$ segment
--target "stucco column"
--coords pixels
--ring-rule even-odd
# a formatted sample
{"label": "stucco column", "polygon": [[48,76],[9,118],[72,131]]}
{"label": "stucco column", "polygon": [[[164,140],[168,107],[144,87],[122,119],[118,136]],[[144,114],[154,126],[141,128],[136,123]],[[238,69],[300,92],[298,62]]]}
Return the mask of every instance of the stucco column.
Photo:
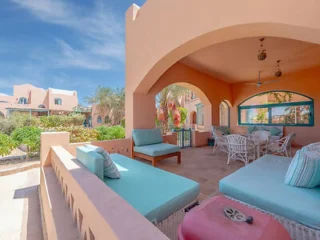
{"label": "stucco column", "polygon": [[132,129],[137,129],[154,128],[155,126],[156,109],[155,102],[155,96],[151,94],[135,94],[130,91],[130,89],[127,89],[126,94],[126,132],[126,138],[131,137]]}
{"label": "stucco column", "polygon": [[69,143],[69,137],[70,133],[68,132],[44,132],[42,133],[41,134],[41,140],[40,159],[41,165],[42,167],[49,166],[51,165],[50,152],[51,147],[54,146],[59,146],[68,147]]}

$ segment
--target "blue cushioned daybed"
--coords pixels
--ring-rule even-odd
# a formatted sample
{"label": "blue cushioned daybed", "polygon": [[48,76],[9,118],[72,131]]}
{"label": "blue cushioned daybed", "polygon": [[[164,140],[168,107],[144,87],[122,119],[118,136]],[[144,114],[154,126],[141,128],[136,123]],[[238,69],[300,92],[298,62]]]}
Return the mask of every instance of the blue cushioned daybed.
{"label": "blue cushioned daybed", "polygon": [[320,226],[320,187],[314,188],[301,188],[289,186],[284,183],[285,176],[292,158],[283,157],[272,155],[266,155],[219,181],[219,191],[230,197],[258,208],[291,221],[290,223],[295,222],[305,226],[304,231],[311,231],[313,235],[319,234]]}
{"label": "blue cushioned daybed", "polygon": [[181,157],[180,148],[176,145],[163,143],[162,135],[160,129],[154,128],[156,129],[134,129],[132,132],[132,144],[133,142],[132,151],[132,158],[138,157],[147,160],[152,161],[152,165],[155,166],[157,161],[170,157],[177,156],[177,162],[181,164]]}
{"label": "blue cushioned daybed", "polygon": [[77,148],[77,159],[89,170],[97,176],[109,187],[129,203],[140,213],[158,226],[158,228],[168,235],[175,236],[178,225],[182,220],[185,214],[185,208],[192,208],[197,202],[197,197],[199,193],[199,184],[193,180],[174,174],[165,171],[140,162],[119,154],[110,154],[110,156],[120,172],[120,179],[114,179],[103,177],[103,161],[100,155],[90,148],[84,146]]}
{"label": "blue cushioned daybed", "polygon": [[121,196],[150,221],[160,222],[192,202],[196,199],[199,192],[199,184],[192,180],[165,171],[160,169],[151,167],[148,165],[129,158],[119,154],[111,154],[110,156],[115,163],[119,170],[121,175],[121,179],[113,179],[105,178],[104,181],[108,186]]}

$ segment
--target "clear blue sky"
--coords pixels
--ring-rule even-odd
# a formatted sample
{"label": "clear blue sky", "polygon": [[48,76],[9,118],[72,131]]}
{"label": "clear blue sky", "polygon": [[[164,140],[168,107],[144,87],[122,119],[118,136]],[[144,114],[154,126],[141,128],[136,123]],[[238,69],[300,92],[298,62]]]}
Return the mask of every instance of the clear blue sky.
{"label": "clear blue sky", "polygon": [[0,93],[12,94],[14,84],[30,83],[38,87],[47,88],[51,87],[78,91],[79,99],[82,103],[84,97],[94,92],[95,88],[100,85],[116,88],[124,86],[125,82],[124,61],[125,51],[124,47],[125,37],[125,12],[133,2],[141,6],[146,0],[1,0],[0,15],[0,27],[1,31],[0,38]]}

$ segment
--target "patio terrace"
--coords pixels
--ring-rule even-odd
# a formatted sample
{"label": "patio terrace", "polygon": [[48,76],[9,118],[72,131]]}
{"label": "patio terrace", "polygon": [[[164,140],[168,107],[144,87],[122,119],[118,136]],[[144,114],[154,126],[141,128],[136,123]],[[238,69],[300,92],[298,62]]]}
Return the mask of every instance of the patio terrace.
{"label": "patio terrace", "polygon": [[[234,161],[229,165],[227,165],[227,155],[221,152],[217,152],[213,155],[212,151],[212,147],[206,146],[205,147],[193,148],[185,148],[181,150],[182,158],[182,163],[178,166],[174,158],[170,158],[162,160],[157,163],[157,167],[170,172],[186,177],[195,181],[200,184],[200,193],[198,198],[201,201],[205,199],[211,195],[215,195],[219,193],[218,188],[219,180],[235,171],[244,166],[243,162],[238,161]],[[149,164],[151,163],[148,161],[143,161],[144,163]]]}

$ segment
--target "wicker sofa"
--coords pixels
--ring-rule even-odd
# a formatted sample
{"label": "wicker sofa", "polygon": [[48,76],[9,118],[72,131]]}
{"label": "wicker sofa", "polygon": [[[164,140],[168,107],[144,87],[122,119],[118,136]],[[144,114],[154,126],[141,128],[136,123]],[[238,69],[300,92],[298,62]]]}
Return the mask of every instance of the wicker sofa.
{"label": "wicker sofa", "polygon": [[124,199],[140,213],[153,223],[164,233],[171,239],[176,239],[178,225],[182,222],[184,216],[187,211],[198,204],[197,198],[200,188],[198,183],[189,179],[159,169],[119,154],[110,154],[111,158],[116,165],[121,175],[121,179],[111,179],[103,176],[103,158],[91,148],[84,146],[76,148],[76,159],[80,162],[89,170],[98,177],[110,188]]}
{"label": "wicker sofa", "polygon": [[284,127],[282,126],[270,126],[252,125],[254,126],[249,126],[247,130],[247,135],[252,135],[250,134],[254,131],[269,131],[271,133],[270,140],[277,140],[281,139],[284,135]]}
{"label": "wicker sofa", "polygon": [[281,222],[291,235],[292,239],[301,240],[320,240],[320,187],[314,188],[304,188],[292,187],[284,184],[284,180],[291,158],[283,157],[272,155],[265,155],[247,166],[220,180],[219,185],[220,192],[233,199],[272,215]]}

